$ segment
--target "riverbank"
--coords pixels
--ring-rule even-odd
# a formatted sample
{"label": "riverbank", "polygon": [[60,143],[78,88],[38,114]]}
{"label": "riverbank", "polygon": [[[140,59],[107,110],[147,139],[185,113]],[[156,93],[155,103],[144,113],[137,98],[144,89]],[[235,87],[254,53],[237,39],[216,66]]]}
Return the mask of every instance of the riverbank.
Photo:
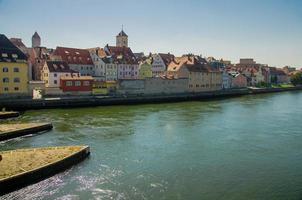
{"label": "riverbank", "polygon": [[24,123],[22,124],[0,124],[0,141],[2,141],[18,137],[30,134],[33,134],[38,133],[44,131],[51,130],[53,127],[54,126],[50,123]]}
{"label": "riverbank", "polygon": [[250,95],[266,93],[271,93],[289,91],[302,90],[301,85],[300,87],[278,88],[250,88],[214,91],[208,92],[194,93],[170,94],[152,95],[122,96],[77,96],[59,97],[39,99],[12,99],[6,100],[4,99],[0,100],[0,107],[3,107],[7,109],[20,111],[25,110],[56,108],[88,107],[98,106],[119,105],[128,105],[139,104],[154,103],[175,102],[188,101],[208,99],[221,98],[226,98],[239,96],[246,95]]}

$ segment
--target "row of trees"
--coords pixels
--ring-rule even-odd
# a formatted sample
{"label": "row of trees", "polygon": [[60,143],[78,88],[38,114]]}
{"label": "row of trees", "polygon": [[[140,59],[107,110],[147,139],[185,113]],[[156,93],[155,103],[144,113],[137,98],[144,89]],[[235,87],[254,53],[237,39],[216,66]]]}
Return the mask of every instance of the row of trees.
{"label": "row of trees", "polygon": [[302,72],[299,72],[295,74],[291,77],[291,83],[296,86],[297,85],[302,85]]}

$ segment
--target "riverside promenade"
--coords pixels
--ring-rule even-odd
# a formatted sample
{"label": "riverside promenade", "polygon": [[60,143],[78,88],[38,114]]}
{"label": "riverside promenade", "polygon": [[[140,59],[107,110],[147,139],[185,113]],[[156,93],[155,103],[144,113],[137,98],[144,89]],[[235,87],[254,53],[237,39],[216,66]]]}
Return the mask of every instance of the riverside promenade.
{"label": "riverside promenade", "polygon": [[201,100],[205,99],[226,98],[239,96],[246,95],[253,95],[265,93],[273,93],[278,92],[291,91],[302,90],[302,85],[297,87],[281,88],[250,88],[226,90],[213,91],[209,92],[193,93],[169,94],[151,95],[144,95],[102,96],[67,96],[38,99],[23,98],[17,99],[0,99],[0,108],[5,108],[8,110],[16,110],[20,111],[37,109],[60,108],[85,107],[101,106],[120,105],[132,105],[136,104],[157,103],[177,102],[188,101]]}

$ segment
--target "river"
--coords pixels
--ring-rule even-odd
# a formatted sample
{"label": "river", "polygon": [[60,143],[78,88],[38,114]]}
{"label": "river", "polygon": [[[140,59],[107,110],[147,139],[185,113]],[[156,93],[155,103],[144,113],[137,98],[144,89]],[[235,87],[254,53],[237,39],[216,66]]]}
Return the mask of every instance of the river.
{"label": "river", "polygon": [[34,136],[20,138],[0,143],[0,150],[46,146],[85,144],[91,146],[91,156],[77,165],[55,176],[7,195],[0,197],[4,199],[130,199],[272,199],[302,199],[302,91],[270,94],[251,95],[234,98],[206,101],[199,101],[178,103],[84,108],[38,110],[25,112],[17,121],[26,122],[52,122],[55,128],[51,131]]}

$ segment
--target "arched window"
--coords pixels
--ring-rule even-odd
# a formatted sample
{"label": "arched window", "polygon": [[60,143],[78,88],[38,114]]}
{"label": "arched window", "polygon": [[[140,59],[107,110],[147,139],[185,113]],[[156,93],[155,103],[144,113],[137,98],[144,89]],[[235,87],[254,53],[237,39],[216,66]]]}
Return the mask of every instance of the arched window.
{"label": "arched window", "polygon": [[8,72],[8,68],[6,67],[4,67],[3,70],[3,72]]}

